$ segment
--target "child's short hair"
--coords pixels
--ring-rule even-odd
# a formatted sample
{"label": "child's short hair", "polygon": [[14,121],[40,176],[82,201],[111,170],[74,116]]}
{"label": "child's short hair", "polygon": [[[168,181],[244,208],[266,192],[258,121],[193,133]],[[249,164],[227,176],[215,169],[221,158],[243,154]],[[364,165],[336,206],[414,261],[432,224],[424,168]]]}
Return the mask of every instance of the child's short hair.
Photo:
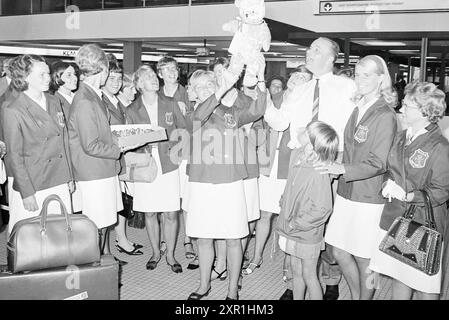
{"label": "child's short hair", "polygon": [[123,69],[121,65],[115,56],[116,55],[110,54],[105,55],[107,56],[109,71],[109,73],[118,73],[123,74]]}
{"label": "child's short hair", "polygon": [[162,58],[157,62],[157,72],[160,73],[162,68],[167,65],[171,63],[174,63],[177,69],[178,67],[178,65],[177,60],[170,56],[166,56]]}
{"label": "child's short hair", "polygon": [[306,128],[309,138],[314,150],[318,156],[321,161],[334,161],[337,155],[339,143],[338,135],[337,134],[333,127],[321,121],[315,121],[309,123]]}

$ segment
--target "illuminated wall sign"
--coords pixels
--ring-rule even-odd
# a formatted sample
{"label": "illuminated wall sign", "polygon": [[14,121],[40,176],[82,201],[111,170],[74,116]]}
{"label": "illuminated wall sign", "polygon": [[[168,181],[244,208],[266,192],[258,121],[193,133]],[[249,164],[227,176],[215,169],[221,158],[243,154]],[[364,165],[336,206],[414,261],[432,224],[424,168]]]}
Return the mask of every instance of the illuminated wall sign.
{"label": "illuminated wall sign", "polygon": [[449,1],[435,0],[387,0],[379,0],[347,1],[322,1],[320,0],[317,7],[315,7],[315,14],[323,15],[340,14],[357,14],[364,13],[371,14],[372,12],[385,13],[396,13],[405,12],[409,13],[411,12],[415,13],[430,12],[445,12],[449,11]]}
{"label": "illuminated wall sign", "polygon": [[75,50],[63,50],[62,52],[62,56],[67,57],[74,57],[76,56],[76,52],[78,51]]}

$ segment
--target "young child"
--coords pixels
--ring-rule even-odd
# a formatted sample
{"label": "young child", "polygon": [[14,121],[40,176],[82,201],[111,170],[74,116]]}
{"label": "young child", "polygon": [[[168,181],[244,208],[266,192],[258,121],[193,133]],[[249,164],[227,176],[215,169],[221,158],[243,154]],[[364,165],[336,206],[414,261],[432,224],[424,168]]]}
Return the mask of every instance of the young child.
{"label": "young child", "polygon": [[291,264],[293,276],[293,297],[297,300],[304,300],[306,288],[309,290],[310,300],[322,300],[323,295],[317,274],[317,265],[320,251],[324,249],[324,226],[332,210],[332,196],[331,183],[329,175],[322,175],[314,169],[314,166],[335,160],[338,149],[338,136],[334,129],[323,122],[318,121],[309,123],[307,127],[298,133],[298,137],[301,147],[292,151],[286,188],[280,202],[281,210],[278,221],[277,230],[279,234],[279,246],[287,254],[291,255]]}

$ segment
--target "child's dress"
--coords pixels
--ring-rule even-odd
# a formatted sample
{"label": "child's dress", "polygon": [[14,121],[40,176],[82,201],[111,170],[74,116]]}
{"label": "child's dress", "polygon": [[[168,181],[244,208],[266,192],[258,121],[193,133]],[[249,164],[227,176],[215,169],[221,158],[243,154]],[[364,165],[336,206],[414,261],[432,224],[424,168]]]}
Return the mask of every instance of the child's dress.
{"label": "child's dress", "polygon": [[306,160],[302,149],[295,149],[292,153],[290,163],[289,173],[285,190],[280,202],[281,210],[278,221],[277,230],[279,234],[279,246],[285,252],[298,258],[307,259],[318,258],[320,251],[324,249],[324,226],[332,211],[332,197],[331,182],[328,174],[322,175],[313,168],[313,163]]}

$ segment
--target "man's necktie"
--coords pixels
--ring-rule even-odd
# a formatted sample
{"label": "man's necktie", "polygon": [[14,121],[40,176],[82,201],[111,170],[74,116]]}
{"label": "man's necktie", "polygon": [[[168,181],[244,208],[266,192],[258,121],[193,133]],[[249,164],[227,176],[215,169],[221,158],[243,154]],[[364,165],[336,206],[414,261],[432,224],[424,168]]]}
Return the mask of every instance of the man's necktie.
{"label": "man's necktie", "polygon": [[314,91],[313,103],[312,112],[312,121],[316,121],[318,120],[319,106],[319,79],[316,79],[316,83]]}
{"label": "man's necktie", "polygon": [[109,123],[111,122],[111,116],[108,106],[108,102],[107,102],[105,94],[102,92],[101,98],[103,103],[103,107],[105,108],[107,118]]}

